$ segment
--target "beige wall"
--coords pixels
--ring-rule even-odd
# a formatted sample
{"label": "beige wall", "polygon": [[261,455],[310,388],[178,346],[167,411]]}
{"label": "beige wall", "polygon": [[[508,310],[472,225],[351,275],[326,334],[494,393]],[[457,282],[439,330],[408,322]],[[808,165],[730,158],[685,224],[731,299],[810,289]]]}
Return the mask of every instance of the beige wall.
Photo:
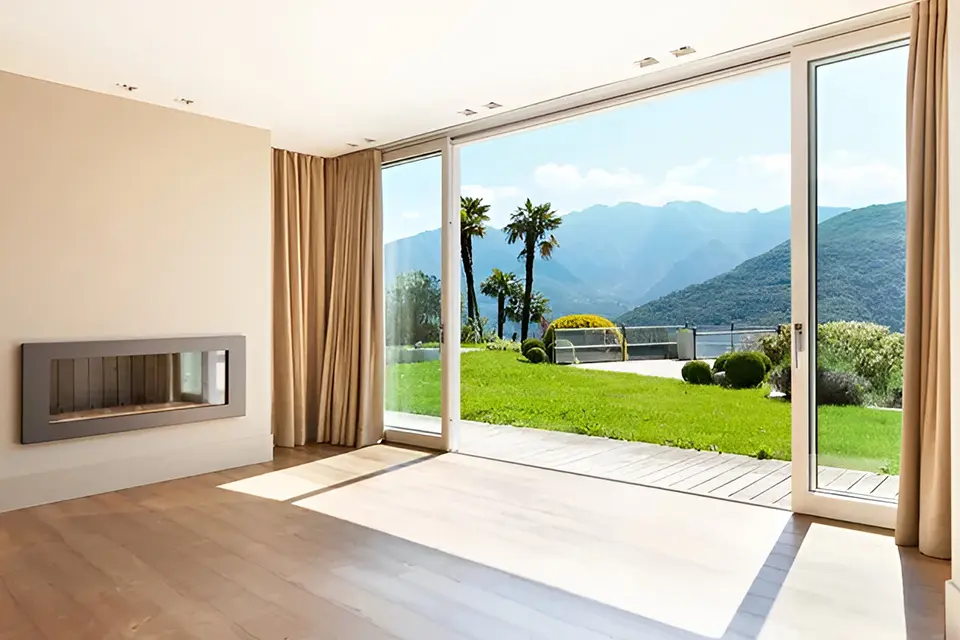
{"label": "beige wall", "polygon": [[[0,72],[0,450],[0,511],[269,459],[272,454],[270,430],[271,392],[271,308],[270,134],[266,131]],[[19,344],[28,341],[155,337],[215,333],[247,336],[247,417],[23,447],[19,443]]]}
{"label": "beige wall", "polygon": [[948,70],[950,189],[951,316],[951,380],[953,404],[951,416],[952,470],[952,576],[955,583],[947,585],[947,640],[960,640],[960,552],[960,10],[960,6],[952,6],[948,16]]}

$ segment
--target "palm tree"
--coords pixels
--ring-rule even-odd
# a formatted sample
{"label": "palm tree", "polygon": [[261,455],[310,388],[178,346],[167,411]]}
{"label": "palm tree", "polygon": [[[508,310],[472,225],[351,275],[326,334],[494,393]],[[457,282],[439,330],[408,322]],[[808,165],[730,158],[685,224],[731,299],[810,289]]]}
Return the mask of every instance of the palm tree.
{"label": "palm tree", "polygon": [[509,245],[520,241],[523,246],[517,258],[525,262],[525,283],[521,319],[521,339],[526,339],[531,318],[531,297],[533,290],[534,261],[538,253],[542,259],[549,260],[553,251],[559,244],[551,232],[560,227],[562,219],[551,207],[550,202],[534,206],[529,197],[523,206],[518,207],[511,217],[511,221],[504,228]]}
{"label": "palm tree", "polygon": [[504,324],[507,317],[507,301],[521,295],[522,288],[514,273],[506,273],[495,267],[490,276],[480,284],[480,293],[486,296],[497,299],[497,335],[502,340]]}
{"label": "palm tree", "polygon": [[[530,323],[542,323],[552,311],[548,298],[538,291],[533,291],[530,297]],[[523,293],[520,289],[515,296],[508,299],[505,314],[507,319],[518,323],[522,321],[522,309]]]}
{"label": "palm tree", "polygon": [[479,314],[474,279],[473,266],[472,237],[484,237],[486,225],[489,221],[488,213],[490,206],[482,203],[482,199],[461,196],[460,228],[461,256],[465,275],[467,290],[467,321],[472,324],[476,321]]}

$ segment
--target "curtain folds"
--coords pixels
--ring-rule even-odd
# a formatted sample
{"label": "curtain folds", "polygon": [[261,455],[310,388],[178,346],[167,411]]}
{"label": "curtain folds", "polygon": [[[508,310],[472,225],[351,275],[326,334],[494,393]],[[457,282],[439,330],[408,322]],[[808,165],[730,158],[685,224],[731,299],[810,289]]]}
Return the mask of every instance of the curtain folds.
{"label": "curtain folds", "polygon": [[908,79],[907,173],[907,251],[905,351],[903,405],[903,431],[896,543],[907,546],[918,546],[921,553],[940,558],[950,558],[950,419],[948,225],[946,26],[947,0],[924,0],[913,6]]}
{"label": "curtain folds", "polygon": [[273,150],[274,220],[274,355],[273,370],[274,392],[273,426],[275,443],[286,448],[316,441],[348,446],[363,446],[377,442],[382,437],[383,395],[383,353],[381,257],[380,153],[369,150],[330,160],[282,150]]}

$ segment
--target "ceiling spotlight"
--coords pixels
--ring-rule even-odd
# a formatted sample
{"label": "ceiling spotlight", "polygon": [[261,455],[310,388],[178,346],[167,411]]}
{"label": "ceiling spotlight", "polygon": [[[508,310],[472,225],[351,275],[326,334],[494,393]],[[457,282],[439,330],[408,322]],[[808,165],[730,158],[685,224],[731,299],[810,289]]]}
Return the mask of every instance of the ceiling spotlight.
{"label": "ceiling spotlight", "polygon": [[635,66],[642,68],[658,64],[660,62],[656,58],[648,56],[640,60],[634,62]]}
{"label": "ceiling spotlight", "polygon": [[349,143],[346,143],[347,146],[352,148],[356,148],[360,146],[359,144],[353,143],[347,142]]}
{"label": "ceiling spotlight", "polygon": [[364,142],[369,143],[367,144],[376,142],[376,140],[371,138],[364,138]]}
{"label": "ceiling spotlight", "polygon": [[468,109],[463,110],[458,112],[460,114],[467,117],[472,116],[477,114],[477,112],[468,108]]}
{"label": "ceiling spotlight", "polygon": [[182,97],[178,97],[174,101],[185,105],[192,105],[194,102],[194,100]]}
{"label": "ceiling spotlight", "polygon": [[483,107],[491,110],[494,109],[500,108],[502,105],[498,103],[492,101],[485,104],[484,103]]}
{"label": "ceiling spotlight", "polygon": [[670,53],[676,57],[680,57],[692,54],[696,52],[694,48],[690,46],[683,46],[679,48],[671,51]]}
{"label": "ceiling spotlight", "polygon": [[123,83],[117,83],[116,86],[118,88],[125,91],[130,92],[136,91],[138,87]]}

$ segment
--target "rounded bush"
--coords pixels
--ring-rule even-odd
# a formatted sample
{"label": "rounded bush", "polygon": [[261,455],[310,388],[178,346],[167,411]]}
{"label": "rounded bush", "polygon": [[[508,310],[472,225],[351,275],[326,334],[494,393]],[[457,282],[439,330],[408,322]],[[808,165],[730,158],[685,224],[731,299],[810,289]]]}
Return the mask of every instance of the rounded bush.
{"label": "rounded bush", "polygon": [[713,366],[713,372],[716,373],[723,372],[724,370],[725,364],[732,352],[728,352],[722,354],[715,359]]}
{"label": "rounded bush", "polygon": [[816,395],[818,405],[862,405],[865,401],[867,383],[862,377],[852,373],[820,370],[817,374]]}
{"label": "rounded bush", "polygon": [[758,352],[737,352],[732,354],[725,360],[724,371],[726,380],[731,388],[740,389],[757,387],[762,383],[766,375],[766,365]]}
{"label": "rounded bush", "polygon": [[527,352],[530,348],[537,347],[545,351],[546,351],[545,346],[543,341],[537,338],[528,338],[521,343],[520,350],[525,357]]}
{"label": "rounded bush", "polygon": [[546,331],[543,340],[546,352],[553,361],[553,350],[556,340],[556,329],[593,328],[603,328],[610,329],[609,336],[612,340],[615,340],[614,344],[618,344],[625,356],[625,344],[622,334],[613,322],[601,316],[589,314],[575,314],[561,317],[551,322]]}
{"label": "rounded bush", "polygon": [[681,372],[683,380],[691,384],[704,385],[708,385],[712,383],[713,379],[710,366],[705,361],[695,360],[686,363],[683,367]]}
{"label": "rounded bush", "polygon": [[544,349],[537,346],[532,347],[526,352],[525,357],[532,363],[538,364],[547,361],[547,355]]}
{"label": "rounded bush", "polygon": [[758,354],[763,362],[765,369],[765,373],[769,374],[773,368],[773,362],[769,356],[762,352],[754,352]]}

